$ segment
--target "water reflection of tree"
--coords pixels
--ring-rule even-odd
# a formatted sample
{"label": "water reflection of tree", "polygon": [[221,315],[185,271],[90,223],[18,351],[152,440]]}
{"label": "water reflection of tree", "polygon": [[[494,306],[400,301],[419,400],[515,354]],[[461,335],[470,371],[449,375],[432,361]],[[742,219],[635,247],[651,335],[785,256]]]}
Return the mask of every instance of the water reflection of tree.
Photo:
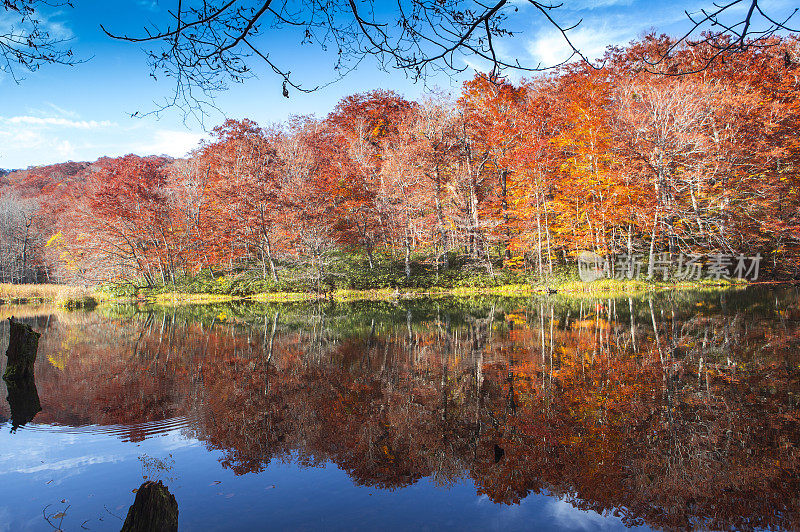
{"label": "water reflection of tree", "polygon": [[740,528],[800,526],[798,492],[798,323],[784,314],[798,300],[794,293],[775,305],[715,298],[634,300],[501,302],[465,310],[444,304],[387,308],[360,307],[263,309],[259,319],[233,323],[176,313],[136,316],[115,322],[94,319],[86,323],[59,315],[42,338],[42,353],[73,345],[62,369],[43,362],[37,373],[43,403],[42,422],[127,424],[182,415],[192,417],[191,434],[224,453],[222,464],[239,474],[262,471],[271,461],[292,460],[311,466],[333,461],[360,484],[394,489],[427,477],[444,486],[466,476],[494,501],[515,504],[531,493],[549,492],[563,497],[579,508],[618,512],[626,523],[669,527]]}

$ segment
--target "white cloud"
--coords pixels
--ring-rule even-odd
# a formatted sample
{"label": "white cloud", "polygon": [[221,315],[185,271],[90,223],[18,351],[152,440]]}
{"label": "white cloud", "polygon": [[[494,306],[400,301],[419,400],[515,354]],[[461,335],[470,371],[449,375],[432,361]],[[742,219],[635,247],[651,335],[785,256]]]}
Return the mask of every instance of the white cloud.
{"label": "white cloud", "polygon": [[158,0],[138,0],[137,3],[141,8],[152,11],[158,11]]}
{"label": "white cloud", "polygon": [[633,0],[582,0],[584,1],[570,2],[566,7],[574,11],[583,10],[601,9],[616,6],[630,6],[633,2]]}
{"label": "white cloud", "polygon": [[71,160],[75,158],[76,152],[75,148],[69,140],[62,140],[55,146],[55,150],[63,160]]}
{"label": "white cloud", "polygon": [[[568,33],[571,42],[589,60],[597,59],[603,55],[607,46],[625,43],[634,37],[636,31],[629,26],[623,27],[614,27],[607,25],[587,25],[583,24]],[[542,32],[527,44],[527,51],[536,61],[540,61],[544,67],[558,64],[568,59],[572,51],[558,30],[553,29]]]}
{"label": "white cloud", "polygon": [[81,148],[91,144],[93,140],[110,136],[119,131],[118,123],[107,120],[81,120],[77,113],[47,104],[53,110],[43,109],[30,110],[29,114],[14,116],[0,116],[0,167],[23,168],[31,164],[45,164],[81,158]]}
{"label": "white cloud", "polygon": [[[571,42],[591,61],[602,57],[608,45],[626,45],[644,32],[654,29],[673,33],[683,31],[687,19],[683,8],[698,8],[695,4],[683,0],[670,3],[636,3],[629,0],[582,0],[568,5],[571,14],[568,20],[561,20],[562,24],[580,22],[579,26],[567,32]],[[550,66],[566,60],[572,52],[559,31],[552,27],[546,27],[536,33],[534,38],[526,44],[527,52],[537,61],[541,61],[542,66]],[[674,24],[681,25],[676,30]]]}
{"label": "white cloud", "polygon": [[[580,11],[605,8],[617,6],[628,6],[632,4],[634,0],[570,0],[569,2],[565,2],[563,6],[560,6],[558,11]],[[523,9],[531,7],[530,0],[510,0],[508,3],[513,6],[518,6]],[[556,1],[552,4],[558,4]]]}
{"label": "white cloud", "polygon": [[24,115],[10,116],[0,116],[0,168],[22,168],[32,165],[50,164],[70,160],[93,160],[105,155],[113,157],[133,153],[140,155],[166,155],[174,157],[182,157],[195,148],[205,135],[187,130],[174,129],[157,129],[151,121],[127,119],[122,125],[110,120],[83,119],[77,112],[46,102],[39,107],[30,109]]}
{"label": "white cloud", "polygon": [[205,135],[188,131],[172,130],[158,130],[153,133],[152,140],[133,148],[133,151],[141,155],[168,155],[174,157],[182,157],[198,146],[199,142],[205,137]]}

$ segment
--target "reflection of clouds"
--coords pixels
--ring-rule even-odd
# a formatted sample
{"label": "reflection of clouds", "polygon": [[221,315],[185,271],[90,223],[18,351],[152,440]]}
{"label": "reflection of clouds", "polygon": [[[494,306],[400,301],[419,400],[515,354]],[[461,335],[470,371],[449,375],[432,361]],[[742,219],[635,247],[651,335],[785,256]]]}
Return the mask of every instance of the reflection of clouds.
{"label": "reflection of clouds", "polygon": [[60,460],[43,464],[37,466],[25,467],[14,469],[7,472],[24,473],[35,473],[47,471],[57,471],[72,470],[76,468],[77,472],[83,471],[85,466],[106,463],[112,463],[122,461],[124,457],[117,455],[108,455],[104,456],[84,456]]}
{"label": "reflection of clouds", "polygon": [[490,522],[489,529],[498,531],[540,529],[575,530],[622,530],[626,528],[619,518],[608,515],[602,515],[592,511],[585,511],[576,508],[567,502],[554,496],[545,494],[531,494],[518,504],[506,505],[494,503],[485,493],[476,499],[475,504],[484,512],[492,512],[486,515]]}
{"label": "reflection of clouds", "polygon": [[[63,432],[21,430],[14,434],[0,435],[0,444],[4,450],[0,462],[0,476],[10,474],[29,474],[46,481],[52,480],[57,484],[69,477],[81,474],[91,467],[102,464],[118,463],[138,458],[143,452],[139,446],[121,441],[116,436],[97,434],[85,435]],[[193,438],[186,438],[178,429],[164,434],[160,437],[148,439],[148,452],[166,453],[185,448],[198,446],[200,442]],[[58,472],[57,479],[50,473]]]}
{"label": "reflection of clouds", "polygon": [[602,529],[623,528],[619,519],[612,516],[605,516],[590,510],[581,510],[561,499],[551,499],[548,505],[547,509],[560,528],[567,528],[573,530],[591,530]]}
{"label": "reflection of clouds", "polygon": [[494,504],[491,500],[486,494],[481,494],[476,500],[476,505],[481,506],[491,505]]}
{"label": "reflection of clouds", "polygon": [[201,446],[201,441],[187,433],[186,429],[182,429],[163,434],[158,437],[162,440],[161,450],[170,451],[183,449],[193,447]]}
{"label": "reflection of clouds", "polygon": [[503,505],[494,503],[487,495],[481,495],[474,503],[480,508],[482,513],[488,511],[489,529],[498,531],[540,529],[567,530],[579,531],[588,530],[628,530],[620,519],[611,515],[603,515],[590,510],[580,510],[564,500],[547,494],[531,494],[516,505]]}

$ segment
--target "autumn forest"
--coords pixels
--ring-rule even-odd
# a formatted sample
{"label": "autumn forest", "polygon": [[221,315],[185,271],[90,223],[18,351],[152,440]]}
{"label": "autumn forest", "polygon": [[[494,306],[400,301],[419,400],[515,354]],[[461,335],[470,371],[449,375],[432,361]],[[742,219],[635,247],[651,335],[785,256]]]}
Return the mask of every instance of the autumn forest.
{"label": "autumn forest", "polygon": [[185,159],[129,156],[30,168],[0,176],[0,282],[116,283],[152,287],[223,276],[242,291],[302,289],[312,287],[365,288],[544,279],[570,270],[582,249],[608,256],[624,253],[761,253],[765,276],[794,279],[800,272],[800,181],[796,169],[800,156],[800,39],[780,36],[707,65],[703,45],[679,50],[654,73],[646,58],[659,55],[672,44],[666,36],[649,35],[623,48],[608,48],[602,69],[584,63],[567,65],[554,72],[518,82],[477,74],[455,96],[435,91],[415,102],[383,88],[346,97],[325,117],[296,116],[281,124],[260,125],[248,119],[225,121]]}

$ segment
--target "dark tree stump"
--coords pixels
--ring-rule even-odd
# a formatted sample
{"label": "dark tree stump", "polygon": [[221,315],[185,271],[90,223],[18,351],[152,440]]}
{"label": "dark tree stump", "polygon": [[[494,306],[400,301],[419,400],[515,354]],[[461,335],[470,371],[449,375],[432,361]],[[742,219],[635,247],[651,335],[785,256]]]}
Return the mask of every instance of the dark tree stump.
{"label": "dark tree stump", "polygon": [[178,505],[175,498],[161,482],[146,481],[139,488],[133,504],[130,508],[122,528],[120,532],[173,532],[178,530]]}
{"label": "dark tree stump", "polygon": [[40,334],[32,329],[31,326],[15,321],[12,316],[9,320],[10,327],[9,344],[7,352],[7,366],[3,378],[7,381],[34,378],[34,365],[37,353]]}
{"label": "dark tree stump", "polygon": [[42,410],[34,378],[30,377],[19,379],[10,379],[6,381],[7,385],[8,395],[7,399],[10,407],[11,420],[12,424],[11,431],[15,432],[17,428],[33,420],[36,414]]}

